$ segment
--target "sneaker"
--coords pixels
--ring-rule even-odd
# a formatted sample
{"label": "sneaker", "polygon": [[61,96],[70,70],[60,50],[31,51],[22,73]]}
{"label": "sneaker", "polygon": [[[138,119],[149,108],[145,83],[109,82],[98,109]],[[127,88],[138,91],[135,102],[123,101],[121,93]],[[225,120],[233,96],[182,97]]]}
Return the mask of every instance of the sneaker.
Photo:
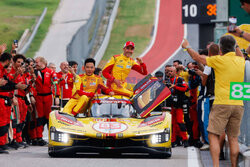
{"label": "sneaker", "polygon": [[177,145],[176,141],[174,142],[172,142],[172,148],[176,147]]}
{"label": "sneaker", "polygon": [[38,143],[37,139],[32,139],[30,145],[35,146],[39,145],[38,144]]}
{"label": "sneaker", "polygon": [[41,138],[40,137],[37,141],[38,145],[41,146],[47,145],[47,142]]}
{"label": "sneaker", "polygon": [[22,148],[25,148],[29,146],[24,142],[23,141],[17,144],[21,145]]}
{"label": "sneaker", "polygon": [[1,145],[0,148],[3,150],[8,150],[10,148],[6,145]]}
{"label": "sneaker", "polygon": [[20,146],[16,141],[13,141],[7,145],[11,148],[13,148],[17,150]]}
{"label": "sneaker", "polygon": [[203,145],[203,143],[199,140],[194,140],[193,146],[197,148],[201,148]]}
{"label": "sneaker", "polygon": [[183,146],[182,139],[181,137],[177,136],[176,142],[177,144],[177,146]]}
{"label": "sneaker", "polygon": [[188,140],[184,140],[183,143],[184,148],[189,147],[189,145]]}
{"label": "sneaker", "polygon": [[21,144],[20,143],[22,142],[16,142],[16,144],[18,147],[19,148],[23,148],[25,147]]}
{"label": "sneaker", "polygon": [[204,144],[200,149],[201,151],[205,151],[209,150],[209,145],[208,144]]}
{"label": "sneaker", "polygon": [[9,154],[9,152],[5,150],[4,151],[1,147],[0,150],[0,154]]}
{"label": "sneaker", "polygon": [[188,141],[189,146],[194,146],[194,140],[191,138],[189,138]]}

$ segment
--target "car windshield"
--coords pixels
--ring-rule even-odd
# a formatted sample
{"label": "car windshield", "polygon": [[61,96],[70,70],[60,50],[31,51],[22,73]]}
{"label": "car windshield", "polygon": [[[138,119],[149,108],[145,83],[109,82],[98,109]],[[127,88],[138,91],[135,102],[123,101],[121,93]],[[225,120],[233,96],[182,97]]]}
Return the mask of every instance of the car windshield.
{"label": "car windshield", "polygon": [[103,117],[120,118],[127,118],[132,117],[136,113],[134,109],[131,104],[123,103],[94,103],[91,108],[91,115],[94,117]]}

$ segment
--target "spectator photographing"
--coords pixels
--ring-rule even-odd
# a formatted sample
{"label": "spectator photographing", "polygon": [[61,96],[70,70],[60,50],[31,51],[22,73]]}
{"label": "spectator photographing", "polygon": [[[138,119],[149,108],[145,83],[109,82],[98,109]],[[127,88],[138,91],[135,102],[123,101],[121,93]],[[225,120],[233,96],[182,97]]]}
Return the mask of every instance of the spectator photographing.
{"label": "spectator photographing", "polygon": [[215,98],[211,112],[209,118],[208,132],[209,132],[210,151],[212,158],[213,162],[213,166],[219,166],[219,159],[220,151],[219,136],[224,133],[225,129],[228,137],[229,142],[230,152],[231,166],[236,167],[239,151],[238,137],[240,133],[240,126],[244,110],[242,100],[232,100],[229,98],[230,92],[230,82],[244,82],[244,76],[245,62],[244,58],[236,55],[235,50],[236,41],[231,35],[221,36],[219,44],[222,56],[218,55],[218,56],[207,57],[199,55],[196,51],[193,50],[185,38],[181,46],[186,49],[192,58],[198,62],[209,66],[213,68],[215,73]]}

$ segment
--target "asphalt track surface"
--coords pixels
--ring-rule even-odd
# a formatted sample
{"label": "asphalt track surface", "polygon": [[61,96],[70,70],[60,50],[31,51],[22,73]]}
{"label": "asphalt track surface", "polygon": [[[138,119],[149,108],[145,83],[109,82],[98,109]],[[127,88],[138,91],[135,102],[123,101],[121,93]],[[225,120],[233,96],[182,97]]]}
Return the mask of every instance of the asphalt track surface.
{"label": "asphalt track surface", "polygon": [[[154,43],[150,50],[142,57],[143,62],[147,65],[148,73],[151,73],[161,65],[178,49],[182,42],[184,35],[184,26],[181,19],[182,17],[181,12],[182,14],[181,7],[181,1],[171,0],[161,0],[160,5],[158,19],[157,32]],[[130,76],[129,74],[128,82],[134,82],[135,77],[137,81],[143,78],[143,76],[134,71],[131,71]]]}
{"label": "asphalt track surface", "polygon": [[47,150],[47,146],[31,146],[24,149],[14,150],[10,151],[10,154],[0,154],[0,166],[3,167],[53,167],[75,167],[73,166],[80,167],[124,167],[167,167],[165,166],[174,167],[185,167],[190,166],[194,167],[201,166],[199,161],[197,165],[191,161],[196,159],[198,157],[193,157],[188,155],[187,150],[182,147],[178,147],[173,149],[173,154],[171,158],[167,159],[160,159],[150,158],[146,155],[131,155],[115,156],[111,156],[87,155],[81,154],[75,157],[65,158],[52,158],[48,156]]}
{"label": "asphalt track surface", "polygon": [[66,61],[67,51],[67,46],[70,42],[75,33],[77,32],[80,27],[87,23],[88,18],[89,19],[95,0],[75,0],[73,3],[73,0],[61,0],[59,6],[54,15],[52,19],[52,23],[46,36],[42,43],[40,48],[38,52],[36,53],[35,57],[40,56],[45,57],[49,64],[51,62],[56,63],[57,71],[60,71],[59,67],[61,62]]}

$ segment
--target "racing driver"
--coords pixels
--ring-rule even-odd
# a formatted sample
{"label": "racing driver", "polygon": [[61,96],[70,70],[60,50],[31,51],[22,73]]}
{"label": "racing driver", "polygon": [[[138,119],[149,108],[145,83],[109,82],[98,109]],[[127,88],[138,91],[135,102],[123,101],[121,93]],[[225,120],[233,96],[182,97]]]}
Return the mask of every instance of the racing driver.
{"label": "racing driver", "polygon": [[89,58],[85,60],[84,65],[85,74],[80,75],[76,75],[73,69],[71,68],[70,67],[70,71],[74,76],[75,80],[74,81],[74,86],[72,92],[72,98],[69,100],[64,108],[63,112],[66,113],[76,116],[78,113],[82,112],[87,108],[89,103],[88,103],[91,98],[93,98],[96,93],[100,93],[102,89],[105,94],[114,95],[114,91],[113,93],[111,89],[109,89],[104,86],[102,78],[94,74],[95,68],[95,60],[91,58]]}
{"label": "racing driver", "polygon": [[134,51],[135,46],[133,42],[131,41],[127,41],[124,46],[123,49],[123,54],[117,55],[112,56],[111,58],[106,65],[103,70],[103,75],[107,80],[107,86],[113,90],[116,94],[124,95],[130,97],[134,94],[133,93],[132,91],[126,88],[127,86],[126,79],[132,69],[144,75],[147,75],[147,71],[146,66],[139,57],[135,59],[139,62],[138,63],[134,61],[131,57]]}

